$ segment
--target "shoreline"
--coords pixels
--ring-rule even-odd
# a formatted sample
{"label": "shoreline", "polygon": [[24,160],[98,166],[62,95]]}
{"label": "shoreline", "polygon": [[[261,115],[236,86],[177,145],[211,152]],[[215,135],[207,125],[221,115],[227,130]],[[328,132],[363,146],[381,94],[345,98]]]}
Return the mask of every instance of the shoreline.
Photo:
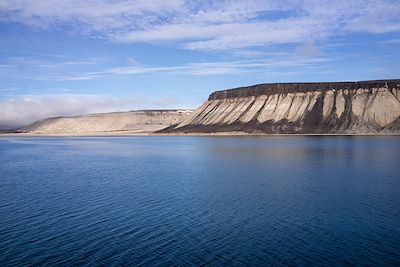
{"label": "shoreline", "polygon": [[156,133],[120,132],[95,132],[93,133],[69,134],[51,134],[29,133],[0,133],[0,138],[13,137],[114,137],[153,136],[190,136],[197,137],[195,136],[204,137],[214,136],[221,137],[232,137],[239,136],[243,137],[250,136],[288,136],[400,136],[400,132],[398,133],[359,133],[355,134],[349,133],[307,133],[303,134],[297,133],[276,133],[272,134],[260,133],[233,132],[226,132],[204,133]]}

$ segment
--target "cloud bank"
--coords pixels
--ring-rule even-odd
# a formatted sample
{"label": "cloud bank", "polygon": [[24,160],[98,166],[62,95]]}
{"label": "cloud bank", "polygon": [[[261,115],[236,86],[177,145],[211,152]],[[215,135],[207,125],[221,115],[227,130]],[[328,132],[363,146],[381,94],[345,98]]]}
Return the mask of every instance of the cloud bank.
{"label": "cloud bank", "polygon": [[2,0],[0,4],[0,16],[2,21],[17,22],[34,27],[45,28],[61,28],[89,35],[100,36],[115,42],[134,43],[178,43],[182,48],[194,50],[230,50],[274,44],[307,43],[322,41],[332,37],[355,32],[376,34],[400,31],[400,6],[397,0],[339,0],[335,1],[319,0],[284,0],[280,1],[264,0],[194,1],[174,0],[165,1],[159,0],[112,1],[100,0],[81,1],[77,0],[40,0]]}
{"label": "cloud bank", "polygon": [[59,116],[69,116],[105,112],[125,111],[139,109],[160,109],[176,107],[177,100],[173,99],[163,99],[153,100],[142,97],[122,98],[118,98],[107,96],[71,95],[49,95],[47,96],[23,96],[11,99],[0,100],[0,129],[12,129],[27,125],[35,121],[43,118]]}

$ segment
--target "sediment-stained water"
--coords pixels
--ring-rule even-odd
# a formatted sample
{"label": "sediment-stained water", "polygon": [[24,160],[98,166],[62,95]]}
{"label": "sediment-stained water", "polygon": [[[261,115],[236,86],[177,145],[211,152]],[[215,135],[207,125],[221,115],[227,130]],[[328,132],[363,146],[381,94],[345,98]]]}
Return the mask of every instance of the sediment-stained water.
{"label": "sediment-stained water", "polygon": [[33,265],[176,265],[308,265],[400,265],[400,137],[277,136],[261,137],[153,137],[18,138],[0,138],[0,266]]}

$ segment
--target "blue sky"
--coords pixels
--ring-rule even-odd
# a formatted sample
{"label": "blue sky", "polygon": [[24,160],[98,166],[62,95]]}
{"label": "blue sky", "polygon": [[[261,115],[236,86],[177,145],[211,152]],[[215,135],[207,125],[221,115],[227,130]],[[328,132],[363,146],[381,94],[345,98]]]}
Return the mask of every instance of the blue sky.
{"label": "blue sky", "polygon": [[271,82],[294,82],[387,79],[400,77],[400,7],[399,1],[380,0],[318,1],[285,0],[281,1],[255,0],[229,1],[139,0],[135,1],[77,0],[0,0],[0,127],[13,127],[22,125],[43,117],[109,111],[154,108],[194,108],[200,105],[212,91],[253,84]]}

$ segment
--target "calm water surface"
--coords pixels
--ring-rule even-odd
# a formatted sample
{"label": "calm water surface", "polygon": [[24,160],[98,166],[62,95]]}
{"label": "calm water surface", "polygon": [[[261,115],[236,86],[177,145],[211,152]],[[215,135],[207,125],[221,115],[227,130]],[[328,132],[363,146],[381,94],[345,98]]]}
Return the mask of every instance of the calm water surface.
{"label": "calm water surface", "polygon": [[400,265],[400,137],[304,137],[155,137],[51,138],[0,138],[0,266],[33,265],[158,265],[349,265],[353,264],[384,265]]}

